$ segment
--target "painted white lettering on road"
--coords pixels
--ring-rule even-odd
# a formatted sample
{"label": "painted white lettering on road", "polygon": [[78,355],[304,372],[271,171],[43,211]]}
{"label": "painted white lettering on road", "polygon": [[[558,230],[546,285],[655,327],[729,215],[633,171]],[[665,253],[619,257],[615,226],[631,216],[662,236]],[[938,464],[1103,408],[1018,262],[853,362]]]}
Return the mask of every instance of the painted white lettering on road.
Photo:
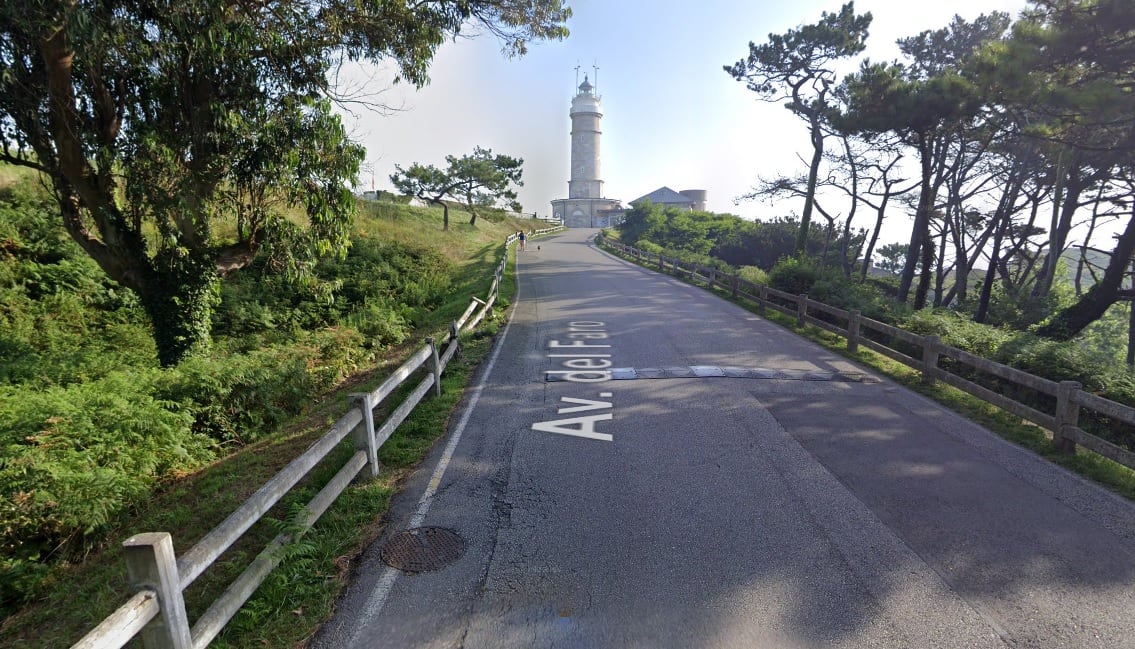
{"label": "painted white lettering on road", "polygon": [[566,370],[546,370],[545,375],[555,375],[568,382],[579,383],[591,383],[604,382],[611,379],[611,373],[606,370],[614,364],[608,360],[612,354],[594,350],[608,350],[612,345],[600,343],[592,343],[588,341],[607,339],[609,334],[605,331],[605,323],[597,321],[574,321],[569,323],[567,338],[572,340],[550,340],[548,346],[550,351],[548,358],[564,359],[561,364]]}
{"label": "painted white lettering on road", "polygon": [[[613,441],[613,435],[597,432],[595,428],[596,423],[610,420],[614,417],[612,412],[601,413],[534,423],[531,429],[539,431],[602,441]],[[598,401],[568,397],[561,397],[560,401],[575,405],[558,409],[557,414],[568,414],[606,409],[612,409],[613,403],[606,401]],[[605,392],[600,394],[601,397],[611,397],[613,393]]]}
{"label": "painted white lettering on road", "polygon": [[[605,323],[596,321],[574,321],[569,323],[567,340],[549,340],[547,358],[559,360],[559,365],[568,369],[546,370],[545,375],[555,375],[570,383],[597,383],[611,380],[611,373],[607,368],[612,367],[610,344],[588,342],[608,339]],[[613,419],[613,402],[565,396],[559,400],[566,405],[558,409],[557,415],[567,415],[588,412],[593,413],[584,415],[533,423],[532,430],[601,441],[613,441],[613,435],[596,431],[596,424]],[[610,399],[614,394],[610,392],[601,392],[599,398]]]}

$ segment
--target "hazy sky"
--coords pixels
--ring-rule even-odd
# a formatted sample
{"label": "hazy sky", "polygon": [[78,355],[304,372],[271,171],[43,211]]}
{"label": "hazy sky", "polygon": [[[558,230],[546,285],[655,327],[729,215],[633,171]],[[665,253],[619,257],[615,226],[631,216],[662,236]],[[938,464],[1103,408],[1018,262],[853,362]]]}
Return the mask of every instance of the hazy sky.
{"label": "hazy sky", "polygon": [[[571,34],[565,41],[535,43],[525,57],[509,60],[500,53],[500,44],[488,34],[445,44],[431,67],[431,84],[417,92],[405,85],[389,87],[390,74],[374,70],[345,72],[344,79],[367,79],[366,88],[387,105],[401,109],[384,114],[360,109],[345,117],[354,138],[366,146],[377,189],[389,189],[394,165],[418,162],[443,166],[445,155],[469,153],[478,145],[525,159],[524,180],[519,196],[526,212],[550,213],[549,200],[566,197],[570,154],[570,100],[574,93],[577,65],[593,78],[592,65],[599,65],[598,88],[603,104],[602,171],[606,196],[627,202],[665,185],[675,189],[707,189],[709,210],[767,219],[801,207],[795,204],[733,203],[761,177],[797,173],[806,165],[797,157],[808,150],[806,126],[780,105],[764,103],[721,68],[748,55],[748,43],[819,19],[822,11],[835,12],[842,5],[837,1],[762,2],[758,0],[568,0],[575,14],[569,23]],[[874,14],[866,55],[877,61],[897,58],[896,39],[945,26],[955,14],[968,19],[998,9],[1016,16],[1026,0],[947,0],[913,3],[908,0],[858,0],[855,10]],[[894,218],[884,241],[908,238],[909,222]],[[371,178],[364,173],[362,189],[370,189]]]}

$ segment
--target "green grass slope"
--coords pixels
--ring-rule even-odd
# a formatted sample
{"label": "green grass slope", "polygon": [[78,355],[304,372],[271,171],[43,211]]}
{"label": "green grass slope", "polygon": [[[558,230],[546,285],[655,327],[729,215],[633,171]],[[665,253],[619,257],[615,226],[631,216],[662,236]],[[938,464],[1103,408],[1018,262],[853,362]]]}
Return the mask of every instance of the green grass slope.
{"label": "green grass slope", "polygon": [[[468,215],[451,209],[451,230],[442,232],[441,210],[362,201],[347,258],[320,263],[313,281],[297,288],[273,271],[269,258],[226,282],[209,352],[170,369],[159,368],[145,319],[133,295],[110,282],[60,231],[49,198],[27,173],[0,166],[0,492],[0,646],[67,647],[125,600],[128,592],[120,549],[122,539],[142,531],[170,531],[177,551],[183,552],[345,413],[347,394],[374,387],[428,336],[442,333],[476,295],[484,296],[508,233],[544,224],[481,213],[475,227],[467,225]],[[382,450],[383,478],[351,488],[232,622],[215,646],[290,646],[301,642],[327,614],[350,556],[378,531],[383,510],[402,477],[437,439],[468,375],[487,348],[487,338],[473,337],[447,375],[444,397],[425,401]],[[336,469],[350,449],[345,446],[198,581],[185,594],[193,620]]]}

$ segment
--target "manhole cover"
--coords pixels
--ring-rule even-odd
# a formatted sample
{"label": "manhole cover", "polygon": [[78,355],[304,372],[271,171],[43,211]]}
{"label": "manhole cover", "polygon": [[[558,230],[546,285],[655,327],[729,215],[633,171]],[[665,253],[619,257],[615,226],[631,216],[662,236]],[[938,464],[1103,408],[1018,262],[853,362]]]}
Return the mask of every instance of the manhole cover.
{"label": "manhole cover", "polygon": [[451,563],[461,556],[465,548],[464,539],[452,530],[438,527],[421,527],[400,532],[389,539],[380,553],[383,562],[390,566],[408,573],[416,573],[437,570]]}

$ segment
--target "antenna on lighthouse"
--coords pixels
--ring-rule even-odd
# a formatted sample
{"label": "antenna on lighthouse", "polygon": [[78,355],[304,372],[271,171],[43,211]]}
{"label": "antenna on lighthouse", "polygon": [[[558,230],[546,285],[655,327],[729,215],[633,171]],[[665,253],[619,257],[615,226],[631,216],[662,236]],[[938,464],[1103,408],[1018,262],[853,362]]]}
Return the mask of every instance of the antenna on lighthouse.
{"label": "antenna on lighthouse", "polygon": [[575,76],[575,85],[573,88],[573,93],[578,89],[579,83],[578,74],[581,67],[577,60],[577,65],[575,68],[576,75]]}
{"label": "antenna on lighthouse", "polygon": [[597,63],[593,65],[594,77],[594,92],[598,97],[599,95],[598,76],[598,72],[599,68]]}

